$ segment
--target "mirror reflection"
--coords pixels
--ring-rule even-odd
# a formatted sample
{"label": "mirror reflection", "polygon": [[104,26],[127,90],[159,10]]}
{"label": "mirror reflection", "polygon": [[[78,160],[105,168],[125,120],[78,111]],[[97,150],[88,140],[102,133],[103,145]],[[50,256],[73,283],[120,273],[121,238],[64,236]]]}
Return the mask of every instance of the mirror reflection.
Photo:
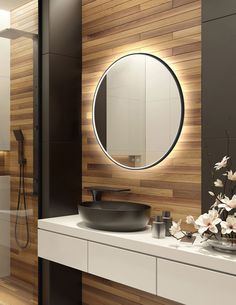
{"label": "mirror reflection", "polygon": [[139,169],[149,167],[161,161],[171,150],[174,146],[179,136],[182,127],[183,115],[183,98],[181,89],[178,81],[172,70],[161,60],[156,57],[146,54],[131,54],[120,59],[110,66],[103,76],[98,85],[95,95],[93,109],[93,124],[98,141],[107,156],[119,165],[133,169]]}

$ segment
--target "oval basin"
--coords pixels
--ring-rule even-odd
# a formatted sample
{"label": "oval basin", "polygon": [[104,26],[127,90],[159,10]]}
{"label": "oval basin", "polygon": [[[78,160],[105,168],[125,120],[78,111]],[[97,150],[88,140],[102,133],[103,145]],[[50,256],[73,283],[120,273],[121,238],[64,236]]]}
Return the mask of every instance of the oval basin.
{"label": "oval basin", "polygon": [[102,230],[121,232],[126,232],[143,230],[146,226],[150,218],[150,206],[143,204],[135,203],[131,202],[109,201],[94,201],[92,202],[84,202],[78,205],[79,214],[80,214],[83,221],[86,226],[92,228]]}

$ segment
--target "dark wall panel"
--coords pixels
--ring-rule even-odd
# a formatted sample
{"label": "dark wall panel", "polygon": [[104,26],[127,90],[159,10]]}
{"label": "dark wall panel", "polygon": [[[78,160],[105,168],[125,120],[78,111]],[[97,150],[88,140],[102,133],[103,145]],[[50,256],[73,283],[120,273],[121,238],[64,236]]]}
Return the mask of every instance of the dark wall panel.
{"label": "dark wall panel", "polygon": [[[236,75],[235,71],[236,67],[236,13],[229,16],[212,20],[208,22],[204,22],[202,26],[202,207],[203,211],[207,211],[212,203],[212,199],[207,192],[213,188],[212,184],[211,171],[215,163],[221,160],[222,157],[228,154],[232,156],[232,160],[236,162],[235,158],[236,154],[236,134],[235,121],[236,99]],[[232,9],[231,13],[236,12],[236,1],[220,1],[203,1],[203,15],[212,12],[218,12],[223,16],[226,9]],[[227,148],[227,141],[228,135],[230,143],[229,150]]]}
{"label": "dark wall panel", "polygon": [[42,169],[42,217],[48,217],[72,214],[77,212],[77,204],[81,197],[81,85],[81,0],[64,1],[58,0],[44,0],[42,3],[41,13],[42,25],[42,61],[43,65],[42,94]]}
{"label": "dark wall panel", "polygon": [[204,125],[204,136],[211,137],[225,137],[225,129],[227,129],[231,135],[236,132],[235,127],[235,114],[233,110],[235,106],[236,96],[236,75],[235,71],[236,65],[236,15],[233,15],[226,18],[219,19],[209,22],[203,24],[202,29],[203,46],[202,47],[203,56],[202,61],[203,62],[202,69],[203,74],[202,78],[203,86],[203,102],[202,106],[203,112],[203,120],[208,123]]}
{"label": "dark wall panel", "polygon": [[43,277],[43,284],[42,286],[45,292],[43,296],[42,305],[77,305],[81,304],[82,292],[81,277],[78,276],[78,271],[74,269],[52,262],[44,260],[43,265],[43,275],[47,275]]}
{"label": "dark wall panel", "polygon": [[[40,5],[41,51],[42,71],[42,179],[41,214],[43,218],[67,215],[77,213],[77,206],[81,198],[81,137],[81,72],[82,68],[81,47],[81,30],[82,26],[81,13],[81,0],[41,0]],[[40,284],[39,305],[81,305],[81,272],[49,261],[40,260]]]}
{"label": "dark wall panel", "polygon": [[50,76],[50,99],[52,108],[51,111],[50,140],[54,142],[69,142],[73,141],[77,142],[81,138],[80,131],[80,118],[81,80],[81,62],[80,58],[76,58],[52,54],[50,54],[50,68],[49,72]]}
{"label": "dark wall panel", "polygon": [[202,0],[202,18],[203,22],[211,20],[218,18],[224,17],[228,15],[235,14],[236,12],[236,1],[234,0]]}
{"label": "dark wall panel", "polygon": [[79,58],[81,55],[81,13],[80,4],[81,0],[71,0],[67,1],[63,0],[43,0],[43,23],[44,21],[43,29],[44,33],[42,50],[44,54],[51,53]]}

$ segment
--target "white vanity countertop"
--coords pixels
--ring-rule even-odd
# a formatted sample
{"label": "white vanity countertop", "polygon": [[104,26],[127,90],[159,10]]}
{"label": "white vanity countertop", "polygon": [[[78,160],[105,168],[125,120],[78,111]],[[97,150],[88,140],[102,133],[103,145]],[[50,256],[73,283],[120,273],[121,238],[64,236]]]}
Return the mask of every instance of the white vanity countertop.
{"label": "white vanity countertop", "polygon": [[236,255],[221,253],[214,250],[200,242],[200,238],[195,241],[194,245],[185,243],[178,241],[171,237],[167,237],[164,239],[152,239],[150,226],[145,231],[127,233],[102,231],[88,228],[84,225],[79,215],[73,215],[71,216],[67,216],[38,220],[38,228],[44,230],[66,235],[108,245],[142,253],[149,255],[171,260],[209,269],[234,275],[236,275]]}

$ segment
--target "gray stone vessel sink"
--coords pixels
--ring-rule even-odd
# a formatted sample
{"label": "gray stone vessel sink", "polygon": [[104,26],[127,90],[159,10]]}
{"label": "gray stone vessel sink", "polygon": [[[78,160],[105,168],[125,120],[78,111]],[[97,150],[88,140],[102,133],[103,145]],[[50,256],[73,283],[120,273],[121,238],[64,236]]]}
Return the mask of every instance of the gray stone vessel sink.
{"label": "gray stone vessel sink", "polygon": [[78,205],[79,213],[85,225],[88,227],[96,229],[103,230],[119,232],[126,232],[143,230],[146,226],[150,218],[150,206],[143,204],[135,203],[131,202],[109,201],[93,201],[89,202],[84,202]]}

